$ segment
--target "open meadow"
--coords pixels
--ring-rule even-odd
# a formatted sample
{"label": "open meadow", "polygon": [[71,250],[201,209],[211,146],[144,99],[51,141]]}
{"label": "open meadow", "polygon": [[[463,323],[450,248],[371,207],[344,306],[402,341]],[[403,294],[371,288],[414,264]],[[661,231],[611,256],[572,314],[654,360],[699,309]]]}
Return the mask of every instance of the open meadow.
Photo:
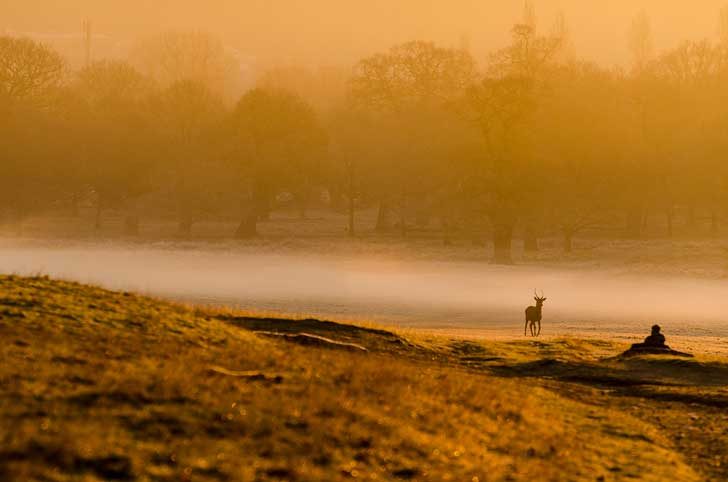
{"label": "open meadow", "polygon": [[3,363],[0,369],[0,477],[4,480],[433,480],[720,480],[728,476],[728,357],[700,355],[690,360],[653,356],[623,359],[616,357],[627,345],[615,341],[571,338],[508,341],[479,340],[309,320],[263,319],[221,310],[192,308],[131,294],[49,279],[8,276],[1,277],[0,347]]}
{"label": "open meadow", "polygon": [[436,0],[170,1],[0,0],[0,482],[277,482],[400,481],[505,482],[728,481],[728,6],[725,1]]}

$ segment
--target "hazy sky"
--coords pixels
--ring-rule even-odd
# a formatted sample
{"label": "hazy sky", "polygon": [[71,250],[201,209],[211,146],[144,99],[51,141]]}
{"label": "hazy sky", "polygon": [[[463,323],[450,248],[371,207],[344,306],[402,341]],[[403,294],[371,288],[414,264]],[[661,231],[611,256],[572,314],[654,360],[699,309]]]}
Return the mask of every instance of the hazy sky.
{"label": "hazy sky", "polygon": [[[505,42],[510,25],[519,17],[524,2],[517,0],[206,0],[0,0],[0,29],[60,34],[76,33],[83,18],[91,18],[96,32],[123,41],[145,32],[175,29],[197,29],[216,33],[230,45],[247,54],[277,62],[325,64],[347,62],[398,42],[414,39],[432,39],[444,44],[457,45],[463,36],[468,36],[474,52],[478,55]],[[625,36],[631,20],[640,10],[645,9],[652,19],[656,47],[672,47],[679,39],[712,37],[716,34],[718,11],[728,0],[534,0],[541,27],[550,27],[558,9],[565,12],[579,55],[608,64],[623,62],[627,56]]]}

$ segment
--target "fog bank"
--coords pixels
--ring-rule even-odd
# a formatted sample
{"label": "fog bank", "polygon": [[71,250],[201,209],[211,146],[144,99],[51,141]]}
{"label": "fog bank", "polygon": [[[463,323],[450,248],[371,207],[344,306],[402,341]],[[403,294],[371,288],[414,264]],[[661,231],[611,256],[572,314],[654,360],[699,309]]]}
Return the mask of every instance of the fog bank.
{"label": "fog bank", "polygon": [[548,299],[545,308],[545,321],[554,330],[638,331],[653,322],[669,323],[674,333],[724,336],[728,333],[723,323],[726,305],[724,296],[728,289],[728,281],[619,275],[614,273],[561,270],[518,266],[504,267],[479,263],[407,262],[268,254],[258,255],[190,250],[91,248],[0,248],[0,272],[26,275],[41,274],[192,302],[229,306],[257,311],[372,319],[381,322],[424,328],[497,328],[517,332],[522,328],[523,310],[532,300],[534,287],[543,290]]}

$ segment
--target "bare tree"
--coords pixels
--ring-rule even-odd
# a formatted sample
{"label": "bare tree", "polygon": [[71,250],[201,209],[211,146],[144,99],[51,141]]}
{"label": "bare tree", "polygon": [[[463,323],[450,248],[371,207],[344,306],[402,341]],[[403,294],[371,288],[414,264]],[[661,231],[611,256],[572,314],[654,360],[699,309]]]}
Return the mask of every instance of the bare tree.
{"label": "bare tree", "polygon": [[27,38],[17,38],[5,36],[0,36],[0,97],[4,96],[10,99],[26,101],[36,104],[47,104],[50,99],[50,95],[61,83],[64,76],[65,64],[61,56],[51,48]]}
{"label": "bare tree", "polygon": [[641,11],[633,20],[629,32],[628,42],[632,57],[632,64],[633,70],[637,73],[641,73],[645,71],[654,54],[654,50],[650,18],[645,11]]}
{"label": "bare tree", "polygon": [[239,80],[239,74],[236,60],[219,39],[212,35],[200,32],[168,32],[139,40],[133,48],[130,57],[133,64],[146,74],[153,78],[164,87],[183,81],[191,80],[204,85],[217,94],[229,97],[236,94],[235,89]]}
{"label": "bare tree", "polygon": [[424,175],[432,170],[425,167],[435,161],[431,155],[432,149],[419,149],[422,140],[433,141],[432,134],[427,139],[421,129],[429,130],[433,118],[447,116],[446,111],[461,97],[476,75],[475,63],[468,51],[440,47],[430,42],[415,41],[398,45],[385,52],[363,59],[356,65],[351,83],[351,97],[357,103],[381,114],[380,124],[390,126],[380,141],[390,143],[390,153],[397,153],[397,159],[382,155],[380,203],[376,229],[382,231],[389,229],[389,214],[396,209],[399,213],[399,225],[403,236],[407,231],[406,212],[413,196],[433,189],[432,178]]}
{"label": "bare tree", "polygon": [[392,111],[406,109],[413,105],[425,103],[441,103],[454,100],[473,80],[475,73],[475,64],[468,51],[438,47],[430,42],[415,41],[398,45],[385,52],[361,60],[355,68],[351,83],[353,98],[370,106]]}
{"label": "bare tree", "polygon": [[250,91],[243,96],[234,109],[230,121],[232,132],[231,156],[236,160],[246,180],[248,194],[244,200],[244,215],[236,233],[240,239],[257,235],[257,220],[267,219],[276,190],[287,182],[295,188],[304,189],[312,181],[309,177],[315,165],[323,155],[327,140],[311,107],[296,95],[283,91],[258,88]]}
{"label": "bare tree", "polygon": [[153,83],[127,63],[122,62],[100,61],[91,64],[79,72],[73,85],[74,92],[83,102],[82,110],[76,118],[84,135],[79,139],[78,156],[84,166],[85,180],[96,195],[96,207],[95,228],[101,228],[102,210],[111,206],[124,205],[126,212],[125,226],[127,235],[138,234],[139,216],[136,207],[136,199],[151,187],[145,181],[151,164],[150,143],[151,139],[148,122],[141,107],[153,88]]}
{"label": "bare tree", "polygon": [[724,5],[720,10],[718,20],[718,36],[719,44],[723,46],[728,46],[728,5]]}
{"label": "bare tree", "polygon": [[562,44],[559,38],[538,36],[532,26],[533,22],[527,5],[524,23],[514,25],[512,44],[491,56],[486,74],[482,80],[469,89],[466,98],[466,111],[468,116],[480,129],[486,146],[487,164],[484,189],[488,192],[487,201],[489,215],[493,229],[494,254],[496,263],[510,263],[512,235],[519,213],[523,211],[524,192],[529,188],[523,184],[528,178],[527,159],[529,122],[537,108],[539,100],[545,93],[545,73]]}
{"label": "bare tree", "polygon": [[211,194],[215,192],[212,172],[213,174],[218,166],[214,164],[216,151],[213,147],[214,133],[222,121],[224,113],[223,101],[203,83],[192,80],[183,80],[173,84],[163,91],[153,100],[152,107],[158,122],[158,128],[163,137],[167,162],[163,164],[162,174],[170,187],[174,200],[179,222],[178,233],[183,236],[191,236],[193,224]]}

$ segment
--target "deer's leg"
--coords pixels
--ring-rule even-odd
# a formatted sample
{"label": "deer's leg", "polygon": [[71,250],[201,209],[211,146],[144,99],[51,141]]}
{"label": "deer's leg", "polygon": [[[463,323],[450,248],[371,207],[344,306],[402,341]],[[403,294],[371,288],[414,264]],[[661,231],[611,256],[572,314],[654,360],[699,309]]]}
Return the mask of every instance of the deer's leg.
{"label": "deer's leg", "polygon": [[529,325],[529,323],[528,318],[525,323],[524,330],[524,336],[528,335],[527,334],[527,332]]}
{"label": "deer's leg", "polygon": [[538,324],[538,329],[537,336],[541,335],[540,334],[541,328],[541,322],[539,319]]}

